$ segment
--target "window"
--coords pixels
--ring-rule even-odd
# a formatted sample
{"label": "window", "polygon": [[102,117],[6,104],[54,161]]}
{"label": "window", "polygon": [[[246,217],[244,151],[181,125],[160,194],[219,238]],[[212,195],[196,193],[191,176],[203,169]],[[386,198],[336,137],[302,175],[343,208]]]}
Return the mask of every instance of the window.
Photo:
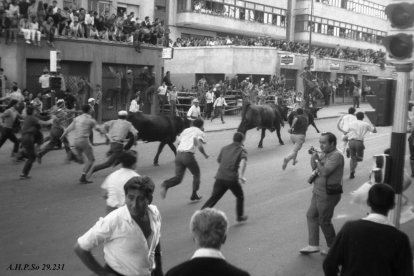
{"label": "window", "polygon": [[243,1],[237,0],[236,3],[236,5],[241,7],[245,7],[245,2]]}
{"label": "window", "polygon": [[[177,12],[181,12],[186,11],[186,0],[177,0]],[[194,7],[193,8],[194,10]]]}
{"label": "window", "polygon": [[109,2],[105,2],[102,1],[98,2],[98,14],[101,16],[105,16],[106,13],[111,13],[110,8],[111,8],[111,4]]}

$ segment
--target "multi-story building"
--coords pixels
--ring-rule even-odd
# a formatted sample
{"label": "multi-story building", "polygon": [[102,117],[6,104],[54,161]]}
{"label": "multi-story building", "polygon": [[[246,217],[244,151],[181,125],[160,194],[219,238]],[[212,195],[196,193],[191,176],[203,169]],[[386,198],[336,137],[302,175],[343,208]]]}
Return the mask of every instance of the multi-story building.
{"label": "multi-story building", "polygon": [[[174,42],[177,38],[222,37],[237,37],[253,38],[262,37],[304,43],[319,47],[350,49],[364,51],[368,49],[375,51],[386,51],[381,44],[382,39],[386,34],[388,23],[385,13],[385,8],[390,0],[287,0],[281,1],[263,0],[178,0],[168,2],[168,24],[171,32],[170,37]],[[267,77],[273,74],[285,74],[292,85],[298,85],[302,90],[299,78],[299,73],[307,63],[307,55],[295,55],[294,64],[286,65],[280,62],[280,55],[287,54],[268,47],[250,47],[230,46],[214,46],[201,48],[175,48],[174,59],[165,62],[166,70],[170,70],[175,75],[179,85],[189,86],[194,83],[201,74],[220,74],[225,76],[257,74]],[[392,77],[392,67],[380,68],[379,64],[356,61],[315,57],[313,70],[318,77],[333,80],[351,75],[363,80],[379,76]],[[196,62],[189,57],[193,55],[197,57]],[[232,65],[225,62],[231,61]]]}
{"label": "multi-story building", "polygon": [[[47,45],[43,36],[41,48],[24,42],[23,35],[19,33],[16,43],[4,44],[4,34],[0,39],[0,67],[3,68],[8,81],[0,87],[0,92],[5,92],[6,88],[10,88],[12,82],[17,82],[20,88],[26,88],[36,95],[40,90],[39,77],[45,68],[49,68],[50,63],[49,59],[51,50],[58,50],[59,54],[61,71],[64,76],[64,84],[66,89],[70,89],[75,95],[79,90],[79,81],[82,77],[92,86],[87,88],[87,97],[93,97],[96,84],[102,85],[103,97],[99,106],[102,110],[98,114],[104,120],[116,117],[117,111],[126,108],[125,102],[129,102],[126,95],[131,95],[142,88],[143,84],[140,77],[146,66],[150,74],[155,74],[156,84],[162,79],[163,72],[161,56],[162,47],[158,45],[143,45],[140,54],[135,50],[133,44],[129,42],[103,39],[99,40],[92,38],[81,38],[75,39],[70,35],[55,37],[54,47]],[[148,15],[151,21],[156,17],[165,17],[165,0],[64,0],[58,2],[58,7],[62,9],[66,7],[76,11],[82,8],[88,11],[96,11],[100,15],[113,14],[117,15],[134,13],[134,17],[141,21]],[[127,76],[128,70],[133,73]],[[151,113],[155,112],[151,106]],[[132,89],[129,88],[132,81]],[[53,1],[42,1],[46,3]]]}

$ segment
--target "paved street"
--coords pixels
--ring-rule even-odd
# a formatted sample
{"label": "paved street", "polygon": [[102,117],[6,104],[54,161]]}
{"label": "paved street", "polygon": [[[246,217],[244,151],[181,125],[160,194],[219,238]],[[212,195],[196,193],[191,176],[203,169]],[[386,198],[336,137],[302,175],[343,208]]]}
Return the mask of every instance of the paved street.
{"label": "paved street", "polygon": [[[9,157],[11,146],[9,142],[0,150],[0,222],[0,275],[92,275],[74,254],[73,246],[77,238],[93,225],[99,217],[105,215],[105,203],[100,185],[104,179],[113,169],[98,172],[93,179],[94,183],[87,185],[78,184],[82,166],[74,163],[64,164],[64,151],[54,151],[45,156],[41,165],[35,164],[31,172],[32,180],[18,180],[23,163],[12,163]],[[230,222],[230,229],[223,252],[227,260],[257,276],[275,275],[280,276],[322,275],[321,264],[324,258],[320,255],[302,256],[297,251],[307,244],[306,212],[311,194],[311,187],[306,181],[311,171],[307,149],[311,146],[319,147],[318,140],[319,136],[313,128],[309,129],[306,142],[298,157],[299,163],[295,166],[289,164],[286,170],[282,170],[283,159],[292,149],[286,125],[282,132],[283,146],[278,144],[274,133],[267,132],[263,149],[257,149],[260,132],[255,130],[248,132],[245,145],[249,155],[246,177],[249,181],[244,185],[246,214],[250,217],[246,223],[240,224],[235,223],[235,198],[229,191],[216,206],[226,212]],[[210,157],[207,161],[200,154],[196,155],[202,171],[200,193],[203,197],[202,202],[190,203],[191,175],[188,171],[182,184],[169,190],[165,201],[160,198],[158,188],[162,181],[172,176],[174,172],[173,153],[166,147],[160,158],[160,167],[151,166],[158,143],[139,143],[136,148],[139,152],[138,173],[151,176],[156,184],[153,203],[160,209],[162,217],[162,236],[161,241],[164,271],[191,257],[194,249],[188,226],[192,213],[200,208],[211,192],[217,167],[216,158],[222,145],[229,143],[240,119],[235,116],[227,117],[224,126],[220,121],[206,122],[207,140],[206,150]],[[336,210],[334,224],[337,230],[348,220],[363,217],[367,209],[351,204],[349,193],[367,180],[372,163],[371,155],[382,152],[389,145],[391,127],[380,127],[377,134],[367,135],[365,160],[358,166],[355,179],[349,180],[349,159],[346,160],[343,197]],[[337,115],[347,111],[348,106],[321,109],[320,116],[327,118],[315,121],[321,131],[331,131],[340,136],[336,129]],[[63,271],[14,272],[6,271],[6,266],[18,263],[39,265],[41,270],[43,264],[65,264]],[[95,147],[96,162],[103,161],[108,146],[103,145]],[[401,226],[414,242],[414,220]],[[414,188],[410,187],[407,196],[414,202]],[[102,260],[102,251],[100,247],[93,252]],[[321,233],[322,247],[326,244]]]}

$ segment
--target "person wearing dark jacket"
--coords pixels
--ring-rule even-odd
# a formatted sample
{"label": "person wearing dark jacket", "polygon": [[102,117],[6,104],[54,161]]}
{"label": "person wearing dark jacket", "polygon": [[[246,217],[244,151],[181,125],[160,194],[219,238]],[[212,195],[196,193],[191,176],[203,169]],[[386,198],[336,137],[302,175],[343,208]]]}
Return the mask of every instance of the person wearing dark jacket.
{"label": "person wearing dark jacket", "polygon": [[388,221],[387,216],[389,211],[394,208],[395,202],[395,193],[391,186],[384,184],[375,184],[369,189],[367,202],[371,209],[370,214],[366,217],[359,220],[347,222],[339,232],[323,264],[325,276],[335,276],[339,275],[344,276],[358,275],[371,276],[413,276],[413,259],[409,240],[406,234],[396,228]]}
{"label": "person wearing dark jacket", "polygon": [[197,247],[192,259],[178,265],[170,269],[165,275],[168,276],[213,276],[249,276],[249,273],[234,266],[226,261],[220,250],[226,239],[226,235],[228,230],[228,221],[224,212],[213,208],[207,208],[196,212],[195,212],[191,218],[190,227],[194,241]]}

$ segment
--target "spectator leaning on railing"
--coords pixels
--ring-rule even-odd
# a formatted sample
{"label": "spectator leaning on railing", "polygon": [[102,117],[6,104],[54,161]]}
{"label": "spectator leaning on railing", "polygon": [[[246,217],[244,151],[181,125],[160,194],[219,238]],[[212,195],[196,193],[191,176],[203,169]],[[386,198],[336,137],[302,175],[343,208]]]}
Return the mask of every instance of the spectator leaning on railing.
{"label": "spectator leaning on railing", "polygon": [[[251,38],[240,38],[237,36],[231,39],[228,35],[226,38],[222,37],[216,37],[214,38],[210,37],[198,38],[190,37],[178,38],[172,45],[172,47],[194,47],[217,46],[225,46],[229,45],[259,47],[274,47],[280,50],[296,53],[305,54],[309,53],[309,48],[308,44],[295,42],[287,42],[283,40],[279,40],[263,37],[258,37],[257,39]],[[312,46],[311,53],[320,58],[328,57],[344,59],[379,64],[383,69],[385,64],[385,53],[381,50],[375,51],[371,49],[359,49],[353,50],[348,47],[344,49],[340,48],[339,43],[335,48]]]}
{"label": "spectator leaning on railing", "polygon": [[55,36],[61,36],[71,38],[84,38],[127,43],[133,43],[139,53],[141,43],[157,45],[164,45],[166,38],[164,22],[156,18],[152,23],[148,15],[143,22],[139,21],[133,12],[128,14],[124,13],[117,16],[106,11],[100,15],[96,11],[92,10],[87,11],[82,8],[78,10],[66,7],[62,9],[57,6],[57,1],[53,1],[51,5],[39,1],[33,0],[28,1],[24,0],[0,0],[0,32],[5,31],[6,43],[17,42],[17,34],[22,35],[29,44],[39,45],[41,40],[41,36],[45,36],[46,40],[50,46],[54,47],[53,41]]}

